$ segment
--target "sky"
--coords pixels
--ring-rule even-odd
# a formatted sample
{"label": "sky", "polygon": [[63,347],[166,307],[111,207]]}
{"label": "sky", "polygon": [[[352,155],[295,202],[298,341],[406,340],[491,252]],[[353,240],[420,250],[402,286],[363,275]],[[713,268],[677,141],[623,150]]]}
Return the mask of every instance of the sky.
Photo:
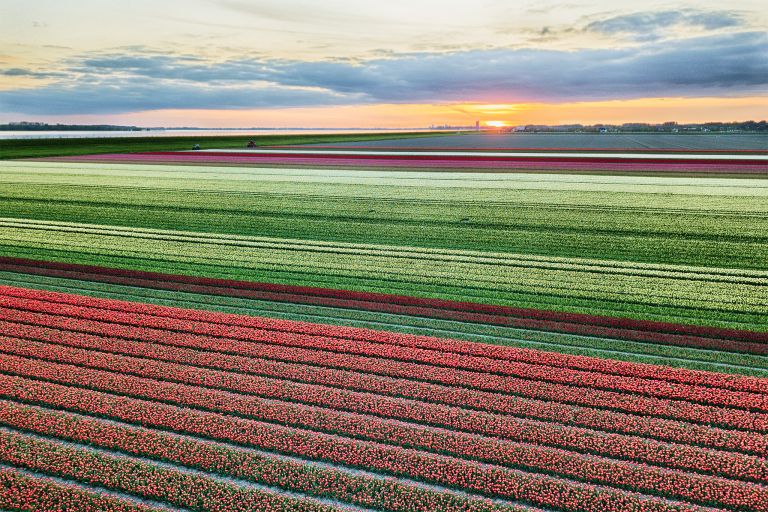
{"label": "sky", "polygon": [[449,0],[389,0],[383,3],[348,0],[0,0],[0,122],[26,121],[153,126],[246,127],[425,127],[435,124],[537,124],[730,121],[768,118],[768,11],[763,2],[608,0],[580,1]]}

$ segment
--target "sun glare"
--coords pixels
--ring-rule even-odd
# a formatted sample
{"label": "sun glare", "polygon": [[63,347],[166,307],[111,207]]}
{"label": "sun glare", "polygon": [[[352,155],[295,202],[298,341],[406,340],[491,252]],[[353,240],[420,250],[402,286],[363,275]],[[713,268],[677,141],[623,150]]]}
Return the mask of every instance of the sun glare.
{"label": "sun glare", "polygon": [[487,121],[485,124],[488,126],[496,128],[501,128],[507,126],[507,124],[503,121]]}

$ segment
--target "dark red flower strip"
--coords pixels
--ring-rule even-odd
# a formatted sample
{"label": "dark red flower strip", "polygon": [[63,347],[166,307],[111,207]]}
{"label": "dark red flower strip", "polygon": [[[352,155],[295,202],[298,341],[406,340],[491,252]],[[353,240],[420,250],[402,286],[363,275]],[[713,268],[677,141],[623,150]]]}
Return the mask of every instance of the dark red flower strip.
{"label": "dark red flower strip", "polygon": [[[541,474],[534,474],[396,447],[357,441],[241,419],[111,395],[97,394],[83,402],[76,389],[63,388],[74,410],[104,406],[113,418],[115,409],[147,426],[161,424],[174,431],[200,434],[214,438],[319,460],[327,460],[351,466],[424,480],[446,486],[556,509],[592,511],[619,510],[686,510],[699,508],[658,498],[601,486],[579,483]],[[60,386],[47,387],[49,397],[42,389],[37,390],[41,403],[51,402]],[[24,395],[26,385],[17,384],[15,389]]]}
{"label": "dark red flower strip", "polygon": [[[145,304],[147,314],[184,319],[196,319],[214,323],[261,328],[308,334],[338,337],[346,339],[368,340],[373,336],[377,342],[506,360],[593,371],[615,375],[630,376],[743,391],[768,393],[768,379],[723,374],[611,360],[486,344],[396,333],[390,333],[359,328],[332,326],[261,318],[204,311],[190,310]],[[125,310],[125,302],[68,295],[55,292],[41,292],[25,290],[35,295],[19,295],[15,290],[7,290],[15,295],[55,302],[64,302],[77,305],[97,304],[105,309]],[[596,333],[585,332],[591,336]]]}
{"label": "dark red flower strip", "polygon": [[765,161],[758,158],[748,159],[697,158],[693,159],[669,158],[662,157],[650,158],[604,156],[590,157],[580,155],[564,156],[545,154],[534,156],[523,156],[512,153],[508,155],[478,155],[474,154],[456,155],[407,154],[403,153],[382,155],[374,153],[368,154],[362,152],[358,149],[356,153],[346,153],[342,151],[309,153],[303,152],[292,153],[284,151],[279,153],[259,152],[208,151],[204,152],[152,151],[124,155],[116,154],[111,156],[121,156],[134,157],[151,156],[169,157],[162,160],[173,161],[177,159],[184,161],[206,160],[213,157],[225,158],[236,157],[245,157],[256,160],[278,157],[287,160],[310,158],[319,161],[330,159],[368,160],[385,160],[469,162],[492,162],[496,163],[527,162],[583,162],[589,164],[643,164],[692,164],[696,165],[713,164],[719,167],[730,165],[741,167],[753,166],[766,167]]}
{"label": "dark red flower strip", "polygon": [[291,510],[311,512],[332,512],[338,508],[257,489],[245,488],[203,476],[127,458],[99,453],[78,447],[66,446],[50,441],[13,432],[0,431],[0,460],[13,465],[52,475],[75,479],[90,484],[97,485],[196,510],[213,511],[251,512],[255,510],[267,512]]}
{"label": "dark red flower strip", "polygon": [[158,288],[176,291],[208,294],[251,299],[314,305],[388,313],[473,323],[496,325],[506,327],[621,339],[648,343],[737,352],[768,354],[768,345],[761,343],[658,332],[629,329],[598,325],[508,316],[416,306],[408,306],[390,303],[363,301],[306,295],[289,294],[171,283],[165,283],[158,285],[151,281],[142,284],[123,279],[121,284],[115,278],[108,281],[111,283]]}
{"label": "dark red flower strip", "polygon": [[216,324],[195,320],[184,320],[147,314],[143,304],[133,303],[122,303],[130,312],[100,309],[95,306],[82,306],[0,295],[0,306],[128,325],[147,327],[190,333],[293,346],[306,346],[341,352],[429,364],[439,366],[491,373],[577,386],[611,390],[669,399],[764,412],[768,411],[768,395],[689,385],[561,368],[554,372],[551,367],[418,348],[404,347],[381,343],[372,335],[370,341],[349,340],[325,336],[314,336],[284,332],[278,333],[263,329]]}
{"label": "dark red flower strip", "polygon": [[0,507],[7,510],[14,510],[22,512],[65,512],[69,511],[86,512],[168,512],[165,508],[152,507],[138,503],[132,503],[127,500],[101,493],[92,492],[77,486],[60,483],[45,477],[39,478],[24,474],[14,469],[0,467]]}
{"label": "dark red flower strip", "polygon": [[[438,453],[458,454],[468,458],[503,464],[515,460],[515,450],[519,444],[498,439],[328,409],[264,399],[217,390],[165,382],[2,354],[0,358],[0,371],[18,376],[29,377],[106,392],[245,417],[282,425],[287,425]],[[716,475],[747,481],[768,481],[768,463],[765,459],[746,455],[658,442],[641,438],[602,433],[570,427],[553,428],[549,425],[535,422],[504,422],[504,418],[500,418],[491,428],[499,431],[499,437],[526,441],[532,444],[562,447],[571,450],[610,456],[672,468]],[[483,424],[470,412],[456,419],[467,425]],[[6,390],[4,396],[17,400],[13,391]],[[7,377],[0,376],[0,383],[9,381]]]}
{"label": "dark red flower strip", "polygon": [[[110,275],[73,272],[43,268],[34,268],[0,264],[0,269],[50,276],[89,280],[132,286],[233,297],[316,305],[408,315],[519,328],[550,331],[591,336],[598,336],[667,345],[672,345],[735,352],[745,352],[768,355],[768,345],[756,343],[661,332],[625,329],[616,327],[499,315],[419,306],[411,306],[385,302],[376,302],[310,295],[264,291],[248,289],[218,287],[161,280],[137,279]],[[670,377],[682,378],[681,382],[694,383],[685,373],[681,377],[673,372]],[[456,341],[456,350],[464,350],[462,341]],[[736,385],[725,378],[725,387]],[[679,370],[684,372],[698,373],[690,370]],[[638,364],[622,362],[626,365]],[[763,385],[762,392],[767,392]],[[713,384],[719,382],[714,378]],[[483,347],[488,345],[474,344]]]}
{"label": "dark red flower strip", "polygon": [[622,339],[657,344],[716,350],[762,354],[768,354],[768,345],[761,343],[658,332],[629,329],[598,325],[496,315],[447,309],[432,308],[423,306],[408,306],[390,303],[363,301],[325,297],[213,287],[175,283],[171,282],[158,285],[151,281],[141,284],[128,279],[114,278],[107,281],[112,283],[143,286],[178,291],[219,295],[233,297],[354,309],[465,322],[495,325],[506,327]]}
{"label": "dark red flower strip", "polygon": [[[643,435],[666,431],[665,439],[674,441],[752,453],[768,453],[768,436],[646,416],[640,417],[612,411],[605,411],[531,399],[527,399],[457,387],[450,387],[418,381],[398,379],[338,369],[321,367],[197,350],[116,338],[97,337],[92,335],[23,324],[13,324],[0,321],[0,327],[7,335],[19,338],[44,341],[63,345],[210,368],[288,379],[386,395],[395,396],[513,415],[581,425],[602,430],[616,430],[615,424],[631,425],[636,422],[644,426],[640,429],[627,429],[622,432]],[[640,413],[653,414],[665,406],[659,399],[645,399],[653,402]],[[621,400],[625,396],[608,392],[598,392],[606,396],[605,403],[610,406],[613,400]],[[550,397],[563,398],[563,394],[581,394],[578,389],[566,387],[562,393],[550,393]],[[709,412],[710,423],[715,423],[718,410],[713,408]],[[310,356],[321,358],[322,354],[310,352]],[[544,386],[535,386],[535,390],[542,391]],[[296,358],[303,361],[307,358]]]}
{"label": "dark red flower strip", "polygon": [[127,453],[133,455],[160,460],[288,490],[342,501],[379,510],[406,512],[432,512],[438,510],[446,512],[512,512],[518,508],[498,505],[486,498],[466,498],[450,492],[441,492],[392,480],[353,474],[335,469],[261,455],[254,452],[197,439],[184,438],[170,433],[101,421],[64,412],[40,409],[0,400],[0,422],[13,428]]}
{"label": "dark red flower strip", "polygon": [[[592,326],[603,326],[632,331],[648,331],[652,333],[666,333],[763,344],[768,343],[768,332],[759,332],[722,328],[602,316],[475,303],[377,293],[269,283],[264,283],[171,274],[69,263],[33,260],[9,257],[0,257],[0,265],[13,265],[26,268],[29,273],[41,273],[47,269],[94,274],[108,276],[144,279],[152,282],[154,287],[159,287],[166,283],[182,283],[230,289],[258,290],[304,296],[328,297],[352,301],[425,307],[443,310],[452,310],[526,319],[534,319]],[[95,275],[88,280],[99,280]]]}

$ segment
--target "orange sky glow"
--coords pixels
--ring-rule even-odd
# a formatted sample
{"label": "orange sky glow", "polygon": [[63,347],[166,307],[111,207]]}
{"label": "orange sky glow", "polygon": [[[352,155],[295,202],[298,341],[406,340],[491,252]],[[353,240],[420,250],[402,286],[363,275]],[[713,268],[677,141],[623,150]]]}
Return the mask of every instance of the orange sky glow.
{"label": "orange sky glow", "polygon": [[680,122],[696,122],[762,119],[768,115],[768,95],[732,98],[711,97],[705,98],[652,98],[587,102],[559,103],[481,104],[477,103],[436,105],[426,104],[379,104],[373,105],[244,110],[193,110],[187,109],[150,111],[108,116],[68,116],[74,123],[105,122],[146,126],[196,126],[216,128],[229,127],[314,127],[345,128],[352,127],[369,128],[397,126],[419,128],[434,125],[474,125],[476,120],[487,126],[510,126],[529,124],[561,124],[580,123],[584,124],[637,122],[658,123],[673,120]]}

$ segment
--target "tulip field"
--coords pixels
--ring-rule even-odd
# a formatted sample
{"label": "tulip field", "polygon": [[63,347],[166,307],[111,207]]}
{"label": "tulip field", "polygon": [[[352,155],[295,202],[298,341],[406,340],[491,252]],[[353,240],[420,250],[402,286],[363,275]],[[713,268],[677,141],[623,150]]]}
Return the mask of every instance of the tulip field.
{"label": "tulip field", "polygon": [[733,155],[697,153],[527,157],[455,152],[309,150],[300,147],[258,153],[217,151],[114,154],[0,162],[0,511],[320,511],[457,512],[768,511],[768,162],[764,151]]}

